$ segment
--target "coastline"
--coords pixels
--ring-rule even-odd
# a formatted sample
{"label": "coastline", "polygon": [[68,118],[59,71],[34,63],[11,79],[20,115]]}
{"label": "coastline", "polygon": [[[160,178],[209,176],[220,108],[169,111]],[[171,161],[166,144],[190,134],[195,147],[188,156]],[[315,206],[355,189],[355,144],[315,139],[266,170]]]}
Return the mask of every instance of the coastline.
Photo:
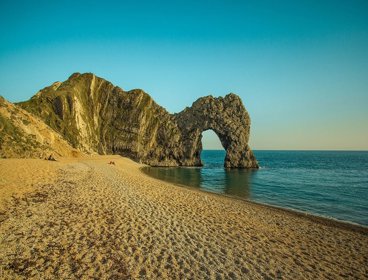
{"label": "coastline", "polygon": [[[258,206],[269,208],[274,210],[283,212],[310,220],[314,222],[322,224],[358,232],[368,235],[368,226],[367,226],[349,221],[341,220],[332,217],[328,217],[307,212],[296,209],[279,206],[261,202],[248,199],[233,195],[222,193],[213,192],[197,188],[182,184],[170,182],[151,176],[143,170],[148,166],[144,166],[139,168],[142,174],[151,178],[167,184],[170,184],[181,188],[185,188],[205,194],[209,194],[241,201]],[[172,168],[177,168],[176,166]]]}
{"label": "coastline", "polygon": [[[319,215],[296,209],[284,207],[279,206],[261,202],[251,200],[233,195],[222,193],[213,192],[189,186],[182,184],[170,182],[151,176],[142,170],[148,166],[140,167],[140,171],[146,176],[152,179],[156,180],[182,188],[185,188],[196,192],[197,191],[201,193],[215,195],[215,196],[224,197],[231,199],[242,201],[249,204],[253,205],[267,208],[272,210],[284,212],[288,214],[303,218],[308,219],[314,222],[329,226],[340,228],[362,233],[368,235],[368,226],[367,226],[349,221],[336,219],[336,218]],[[172,168],[178,168],[177,166]]]}
{"label": "coastline", "polygon": [[[275,207],[186,187],[180,187],[150,177],[139,170],[144,166],[118,156],[90,156],[77,159],[61,159],[57,162],[38,160],[0,160],[0,194],[7,197],[7,202],[1,211],[0,244],[0,269],[3,277],[12,279],[25,278],[48,278],[73,279],[87,277],[130,279],[144,278],[149,279],[197,278],[242,279],[364,278],[367,274],[368,246],[367,229],[356,226]],[[12,189],[17,189],[18,194],[9,194]],[[17,168],[22,172],[8,173]],[[115,165],[109,165],[109,161],[114,161]]]}

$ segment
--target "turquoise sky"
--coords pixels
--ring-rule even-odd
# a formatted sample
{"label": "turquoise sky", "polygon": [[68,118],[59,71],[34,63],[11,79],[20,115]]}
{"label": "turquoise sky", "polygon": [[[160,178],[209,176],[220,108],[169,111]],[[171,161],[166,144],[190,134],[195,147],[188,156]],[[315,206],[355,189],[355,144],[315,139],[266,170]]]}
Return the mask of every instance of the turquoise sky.
{"label": "turquoise sky", "polygon": [[[201,96],[208,95],[221,96],[231,92],[240,95],[252,118],[251,145],[254,149],[368,149],[368,1],[235,1],[60,1],[13,1],[1,0],[0,8],[0,94],[11,101],[21,101],[29,98],[42,88],[58,80],[63,81],[74,72],[92,72],[125,89],[142,88],[170,112],[178,112]],[[204,144],[206,148],[219,148],[219,143],[213,134],[206,134]]]}

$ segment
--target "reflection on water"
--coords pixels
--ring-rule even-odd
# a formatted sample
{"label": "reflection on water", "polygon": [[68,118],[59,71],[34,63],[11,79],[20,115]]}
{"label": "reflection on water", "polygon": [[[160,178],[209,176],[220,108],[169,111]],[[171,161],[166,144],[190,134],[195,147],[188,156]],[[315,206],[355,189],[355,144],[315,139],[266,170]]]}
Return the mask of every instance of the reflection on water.
{"label": "reflection on water", "polygon": [[190,168],[170,167],[166,168],[156,167],[146,167],[142,169],[145,173],[155,178],[171,182],[176,184],[185,185],[196,187],[200,187],[201,183],[201,168]]}
{"label": "reflection on water", "polygon": [[177,184],[198,188],[202,190],[219,193],[237,196],[244,198],[249,198],[251,181],[252,174],[257,171],[242,170],[238,169],[231,170],[227,170],[223,168],[218,168],[216,169],[203,167],[201,168],[173,167],[168,168],[152,167],[146,167],[142,170],[147,174],[155,178]]}
{"label": "reflection on water", "polygon": [[226,179],[225,190],[224,192],[227,194],[238,196],[245,198],[249,198],[250,196],[251,181],[252,177],[256,171],[252,170],[245,170],[235,169],[233,170],[223,170]]}

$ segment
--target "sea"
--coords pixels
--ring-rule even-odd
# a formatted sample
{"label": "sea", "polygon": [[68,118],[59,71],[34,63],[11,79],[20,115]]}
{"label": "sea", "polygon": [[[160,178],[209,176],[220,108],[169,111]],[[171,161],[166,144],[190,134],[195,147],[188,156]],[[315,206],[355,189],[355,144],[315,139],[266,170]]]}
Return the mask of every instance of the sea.
{"label": "sea", "polygon": [[267,151],[263,150],[254,151],[261,168],[257,170],[231,169],[225,169],[223,165],[225,154],[225,150],[205,150],[200,154],[204,167],[172,167],[168,168],[154,167],[144,167],[144,172],[153,177],[179,185],[196,188],[204,191],[233,196],[256,202],[304,212],[315,215],[362,225],[368,227],[368,151]]}

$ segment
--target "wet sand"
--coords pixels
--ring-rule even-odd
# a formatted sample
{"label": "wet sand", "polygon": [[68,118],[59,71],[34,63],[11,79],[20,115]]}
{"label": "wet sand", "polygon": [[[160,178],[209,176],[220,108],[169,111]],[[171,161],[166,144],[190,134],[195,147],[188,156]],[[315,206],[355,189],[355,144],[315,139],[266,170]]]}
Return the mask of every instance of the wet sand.
{"label": "wet sand", "polygon": [[[57,162],[38,160],[0,160],[0,279],[209,279],[368,279],[368,230],[364,228],[299,214],[231,198],[180,187],[151,178],[139,171],[142,166],[119,156],[98,156],[75,159],[62,159]],[[108,164],[112,159],[116,165]]]}

